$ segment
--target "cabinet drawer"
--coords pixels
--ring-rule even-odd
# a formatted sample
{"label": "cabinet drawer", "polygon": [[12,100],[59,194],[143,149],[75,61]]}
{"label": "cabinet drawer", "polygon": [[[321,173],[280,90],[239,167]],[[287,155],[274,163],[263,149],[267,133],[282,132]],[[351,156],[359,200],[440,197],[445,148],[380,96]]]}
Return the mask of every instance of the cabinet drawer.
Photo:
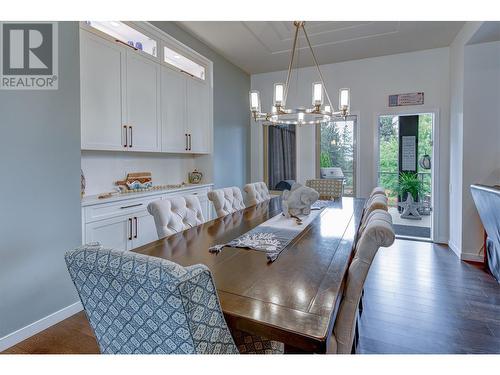
{"label": "cabinet drawer", "polygon": [[146,210],[149,203],[158,200],[162,200],[162,195],[152,196],[154,197],[143,198],[139,198],[110,203],[108,204],[105,203],[92,206],[85,207],[85,222],[87,223],[119,216],[125,216],[134,213]]}
{"label": "cabinet drawer", "polygon": [[167,199],[169,197],[180,196],[195,195],[199,197],[199,199],[203,199],[211,189],[208,187],[201,188],[195,187],[192,188],[175,192],[168,192],[166,195]]}

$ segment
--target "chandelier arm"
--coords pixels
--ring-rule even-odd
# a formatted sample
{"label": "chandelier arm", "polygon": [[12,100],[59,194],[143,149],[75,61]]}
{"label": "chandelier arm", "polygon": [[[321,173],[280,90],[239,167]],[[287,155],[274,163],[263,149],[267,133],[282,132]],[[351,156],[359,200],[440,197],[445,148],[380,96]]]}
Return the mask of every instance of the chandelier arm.
{"label": "chandelier arm", "polygon": [[285,85],[285,89],[283,101],[283,107],[285,107],[289,89],[289,83],[293,66],[294,57],[295,57],[296,44],[297,42],[300,25],[296,25],[296,29],[294,39],[292,50],[292,53],[288,69],[286,82]]}
{"label": "chandelier arm", "polygon": [[315,64],[321,80],[327,99],[331,109],[333,110],[333,108],[334,108],[332,104],[327,90],[326,87],[320,68],[312,47],[307,33],[304,26],[302,24],[302,28],[307,42],[309,47]]}

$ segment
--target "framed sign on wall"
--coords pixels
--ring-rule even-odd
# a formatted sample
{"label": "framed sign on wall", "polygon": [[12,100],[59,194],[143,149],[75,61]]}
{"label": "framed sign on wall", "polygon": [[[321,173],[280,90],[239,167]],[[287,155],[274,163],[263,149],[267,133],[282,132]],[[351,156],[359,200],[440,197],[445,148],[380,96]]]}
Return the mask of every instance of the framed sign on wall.
{"label": "framed sign on wall", "polygon": [[411,93],[401,94],[389,95],[389,107],[403,106],[418,105],[424,105],[424,92],[418,92],[416,93]]}

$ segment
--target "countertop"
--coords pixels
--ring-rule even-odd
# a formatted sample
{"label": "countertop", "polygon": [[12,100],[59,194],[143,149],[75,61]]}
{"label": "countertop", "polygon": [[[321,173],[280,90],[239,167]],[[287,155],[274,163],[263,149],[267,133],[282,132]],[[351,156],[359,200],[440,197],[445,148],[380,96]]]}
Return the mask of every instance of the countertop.
{"label": "countertop", "polygon": [[205,188],[213,186],[212,182],[207,184],[187,184],[181,187],[177,188],[173,188],[157,190],[145,191],[134,193],[127,193],[117,194],[112,196],[108,198],[99,199],[98,195],[94,195],[84,196],[81,201],[81,206],[83,207],[126,200],[164,194],[167,193],[177,192],[186,190],[190,190],[196,188]]}

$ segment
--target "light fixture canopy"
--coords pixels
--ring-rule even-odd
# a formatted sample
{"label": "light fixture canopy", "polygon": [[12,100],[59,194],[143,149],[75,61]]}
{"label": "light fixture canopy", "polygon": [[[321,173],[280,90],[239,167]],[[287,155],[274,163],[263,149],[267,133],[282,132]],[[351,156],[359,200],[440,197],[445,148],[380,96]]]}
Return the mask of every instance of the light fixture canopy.
{"label": "light fixture canopy", "polygon": [[[296,124],[301,125],[305,124],[316,125],[330,122],[336,118],[341,118],[345,119],[349,114],[350,104],[350,92],[348,88],[342,88],[339,92],[339,111],[334,111],[321,71],[304,26],[304,21],[294,21],[295,31],[290,61],[288,69],[286,83],[274,83],[273,104],[270,114],[261,112],[261,105],[259,92],[255,90],[250,91],[250,110],[255,121],[264,122],[269,125],[285,125]],[[297,42],[300,29],[302,29],[315,65],[319,75],[320,81],[312,83],[312,108],[302,107],[294,109],[286,108],[286,102],[290,84],[291,73],[293,68],[293,64],[297,48]],[[326,105],[323,107],[326,98]]]}

